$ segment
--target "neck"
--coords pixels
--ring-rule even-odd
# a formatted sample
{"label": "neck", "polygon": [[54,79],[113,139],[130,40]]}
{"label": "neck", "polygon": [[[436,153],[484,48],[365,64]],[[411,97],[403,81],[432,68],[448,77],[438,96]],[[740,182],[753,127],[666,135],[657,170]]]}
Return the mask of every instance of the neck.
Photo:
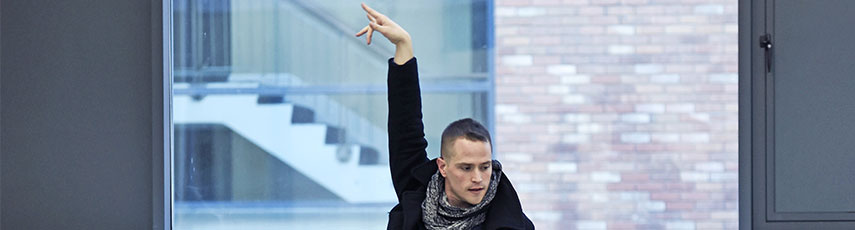
{"label": "neck", "polygon": [[454,199],[449,196],[445,196],[447,197],[447,201],[452,205],[459,208],[469,208],[473,206],[465,202],[455,199]]}
{"label": "neck", "polygon": [[473,206],[474,206],[454,196],[452,192],[450,191],[448,186],[446,185],[445,193],[448,203],[452,205],[453,206],[460,208],[469,208]]}

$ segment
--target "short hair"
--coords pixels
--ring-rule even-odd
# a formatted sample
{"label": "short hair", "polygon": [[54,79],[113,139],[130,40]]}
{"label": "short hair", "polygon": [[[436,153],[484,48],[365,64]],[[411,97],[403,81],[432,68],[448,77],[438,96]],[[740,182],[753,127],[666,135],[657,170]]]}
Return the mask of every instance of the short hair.
{"label": "short hair", "polygon": [[441,141],[441,155],[444,159],[448,159],[450,156],[450,151],[454,141],[460,138],[464,138],[470,141],[475,141],[486,142],[492,146],[491,138],[488,130],[480,123],[470,118],[465,118],[453,122],[446,127],[442,134]]}

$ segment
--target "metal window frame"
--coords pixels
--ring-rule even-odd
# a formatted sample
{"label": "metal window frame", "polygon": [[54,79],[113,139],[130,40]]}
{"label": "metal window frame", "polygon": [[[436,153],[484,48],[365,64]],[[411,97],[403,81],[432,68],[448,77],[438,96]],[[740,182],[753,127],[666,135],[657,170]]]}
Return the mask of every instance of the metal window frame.
{"label": "metal window frame", "polygon": [[[161,162],[162,164],[153,163],[153,229],[172,230],[174,221],[174,179],[173,162],[174,164],[173,141],[172,98],[174,94],[295,94],[330,94],[353,93],[383,93],[387,91],[383,85],[371,85],[356,87],[341,87],[331,86],[309,87],[286,87],[266,89],[185,89],[173,91],[173,0],[152,0],[153,62],[153,85],[160,85],[159,89],[153,89],[153,130],[154,162]],[[495,2],[491,0],[484,0],[486,4],[487,48],[486,52],[487,66],[487,80],[474,82],[469,84],[425,84],[423,92],[464,93],[485,93],[487,97],[486,117],[487,126],[491,133],[495,133],[495,56],[495,27],[493,14]]]}
{"label": "metal window frame", "polygon": [[153,98],[152,102],[153,110],[153,147],[153,162],[161,162],[153,164],[153,216],[153,224],[152,229],[161,230],[173,230],[173,181],[172,177],[173,171],[172,166],[173,162],[172,111],[172,94],[173,60],[172,0],[153,0],[152,5],[152,21],[153,35],[152,39],[153,47],[152,56],[154,65],[153,70],[154,77],[152,86],[161,86],[153,90]]}
{"label": "metal window frame", "polygon": [[[495,19],[494,15],[495,1],[491,0],[485,0],[486,1],[486,14],[485,12],[487,31],[487,48],[486,52],[487,60],[488,87],[487,96],[487,127],[490,133],[495,137],[496,133],[495,126],[495,107],[496,103],[495,98],[496,93],[495,80]],[[499,153],[494,150],[492,157],[497,160]]]}

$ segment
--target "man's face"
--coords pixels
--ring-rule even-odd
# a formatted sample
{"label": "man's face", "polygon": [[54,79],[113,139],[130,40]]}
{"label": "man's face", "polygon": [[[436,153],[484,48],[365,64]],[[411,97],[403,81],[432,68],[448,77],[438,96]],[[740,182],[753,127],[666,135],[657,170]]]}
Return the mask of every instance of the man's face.
{"label": "man's face", "polygon": [[461,137],[452,142],[451,153],[447,155],[449,159],[438,158],[437,162],[440,172],[445,179],[445,190],[449,203],[458,207],[469,207],[480,203],[484,196],[489,185],[492,172],[491,155],[491,145],[487,142],[475,141],[471,141]]}

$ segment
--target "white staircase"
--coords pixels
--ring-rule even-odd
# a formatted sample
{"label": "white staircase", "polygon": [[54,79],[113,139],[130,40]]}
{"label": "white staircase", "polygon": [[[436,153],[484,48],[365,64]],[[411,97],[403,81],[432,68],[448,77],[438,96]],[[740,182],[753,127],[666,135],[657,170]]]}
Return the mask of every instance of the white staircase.
{"label": "white staircase", "polygon": [[[190,95],[175,95],[173,99],[173,118],[175,124],[208,123],[223,124],[330,191],[350,203],[372,203],[395,202],[396,198],[391,181],[388,164],[360,164],[360,156],[366,148],[358,144],[340,143],[328,143],[327,136],[331,129],[329,125],[317,123],[291,123],[295,105],[286,103],[274,104],[258,104],[258,95],[248,95],[207,95],[201,100],[193,100]],[[379,162],[385,162],[384,158]]]}

